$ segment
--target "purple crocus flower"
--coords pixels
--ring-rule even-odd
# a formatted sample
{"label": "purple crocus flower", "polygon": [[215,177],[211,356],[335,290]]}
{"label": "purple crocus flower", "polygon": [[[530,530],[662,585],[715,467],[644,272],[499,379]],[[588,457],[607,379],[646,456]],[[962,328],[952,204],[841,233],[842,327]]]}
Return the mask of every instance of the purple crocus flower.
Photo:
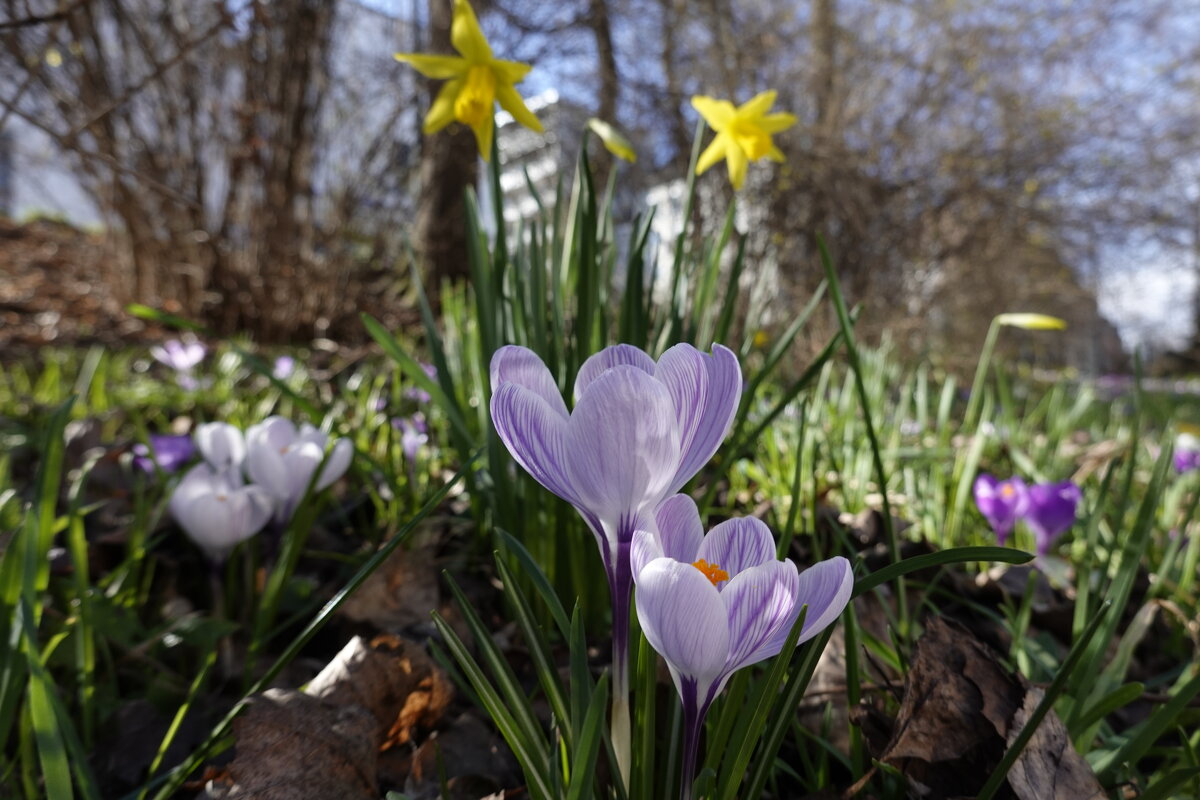
{"label": "purple crocus flower", "polygon": [[184,342],[172,339],[166,342],[161,346],[154,346],[150,348],[151,355],[161,363],[179,372],[188,372],[202,361],[206,352],[204,345],[198,342]]}
{"label": "purple crocus flower", "polygon": [[737,518],[718,524],[705,535],[694,502],[687,495],[677,495],[663,503],[656,516],[657,533],[643,529],[636,534],[632,550],[638,620],[649,642],[666,660],[682,702],[684,739],[681,799],[690,800],[700,732],[709,707],[735,671],[779,654],[803,606],[808,607],[798,642],[810,640],[836,620],[850,600],[854,580],[850,563],[842,556],[829,559],[800,572],[791,560],[777,561],[775,543],[768,527],[756,518]]}
{"label": "purple crocus flower", "polygon": [[1016,523],[1026,513],[1029,503],[1027,486],[1018,476],[1002,481],[989,474],[982,474],[977,477],[973,488],[976,504],[993,529],[1001,546],[1005,544]]}
{"label": "purple crocus flower", "polygon": [[132,448],[135,455],[134,462],[137,467],[148,473],[154,472],[156,467],[166,473],[174,473],[195,455],[196,449],[191,436],[187,435],[149,434],[149,444],[137,443]]}
{"label": "purple crocus flower", "polygon": [[1176,439],[1173,463],[1177,472],[1182,474],[1200,468],[1200,438],[1190,433],[1185,432],[1178,435]]}
{"label": "purple crocus flower", "polygon": [[240,471],[235,468],[216,469],[207,463],[200,463],[187,472],[172,494],[168,507],[174,519],[215,564],[223,562],[236,545],[257,533],[272,516],[273,506],[270,495],[260,487],[244,485]]}
{"label": "purple crocus flower", "polygon": [[1034,485],[1028,488],[1028,508],[1025,515],[1025,521],[1034,534],[1038,555],[1043,556],[1047,554],[1054,541],[1074,523],[1078,504],[1081,499],[1081,490],[1071,480],[1059,483]]}
{"label": "purple crocus flower", "polygon": [[290,356],[284,355],[276,358],[273,365],[272,376],[278,380],[285,380],[292,375],[295,367],[295,360]]}
{"label": "purple crocus flower", "polygon": [[423,415],[418,412],[411,417],[393,418],[391,421],[392,427],[401,432],[401,439],[400,443],[402,452],[409,465],[413,463],[420,448],[428,442],[427,425]]}
{"label": "purple crocus flower", "polygon": [[[418,386],[407,388],[403,393],[404,397],[414,400],[421,405],[430,402],[431,396],[427,391]],[[421,362],[421,366],[426,375],[432,380],[436,380],[437,376],[437,369],[433,365]]]}
{"label": "purple crocus flower", "polygon": [[497,433],[517,462],[547,489],[575,506],[595,536],[608,576],[613,607],[613,729],[619,768],[623,776],[628,772],[628,650],[629,606],[633,582],[628,555],[635,531],[651,525],[657,505],[680,489],[709,460],[728,431],[740,401],[742,378],[736,355],[717,344],[710,356],[682,343],[667,350],[657,362],[636,347],[616,344],[590,357],[579,369],[574,388],[575,409],[570,413],[550,372],[536,354],[524,347],[504,346],[493,355],[490,371],[492,389],[491,414]]}

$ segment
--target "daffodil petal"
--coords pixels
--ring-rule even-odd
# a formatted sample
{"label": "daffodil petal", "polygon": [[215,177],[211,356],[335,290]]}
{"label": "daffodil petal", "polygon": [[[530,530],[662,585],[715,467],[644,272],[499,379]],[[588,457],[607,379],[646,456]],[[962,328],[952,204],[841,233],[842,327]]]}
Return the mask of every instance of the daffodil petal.
{"label": "daffodil petal", "polygon": [[532,67],[530,64],[525,63],[501,60],[492,60],[491,65],[500,83],[515,84],[521,82],[527,75]]}
{"label": "daffodil petal", "polygon": [[782,163],[786,160],[786,158],[782,151],[779,150],[773,143],[766,157],[771,160]]}
{"label": "daffodil petal", "polygon": [[767,114],[761,117],[756,123],[761,129],[768,133],[775,133],[780,132],[795,125],[798,119],[794,114],[783,112],[776,112],[778,113]]}
{"label": "daffodil petal", "polygon": [[735,114],[735,109],[729,101],[716,99],[708,96],[697,95],[692,98],[692,106],[704,119],[708,125],[716,131],[721,132],[731,123]]}
{"label": "daffodil petal", "polygon": [[745,180],[748,164],[748,156],[735,142],[726,147],[726,157],[730,181],[735,190],[740,190]]}
{"label": "daffodil petal", "polygon": [[697,163],[696,172],[697,175],[701,174],[716,164],[724,158],[726,153],[728,137],[723,133],[719,133],[702,153]]}
{"label": "daffodil petal", "polygon": [[455,113],[454,109],[455,101],[462,88],[464,80],[460,79],[452,80],[443,85],[431,106],[424,120],[423,131],[427,136],[439,131],[455,120]]}
{"label": "daffodil petal", "polygon": [[737,110],[737,114],[741,117],[757,118],[764,116],[774,104],[777,97],[777,90],[768,90],[757,95],[750,100],[740,106]]}
{"label": "daffodil petal", "polygon": [[484,63],[493,60],[493,53],[479,25],[476,15],[467,0],[455,0],[451,30],[451,41],[453,45],[466,60],[477,63]]}
{"label": "daffodil petal", "polygon": [[539,133],[543,132],[543,128],[540,122],[532,112],[528,109],[519,93],[510,84],[497,81],[496,89],[496,98],[502,108],[510,114],[520,124]]}
{"label": "daffodil petal", "polygon": [[489,112],[479,124],[471,126],[476,138],[480,153],[484,161],[490,161],[491,150],[494,131],[494,114]]}
{"label": "daffodil petal", "polygon": [[466,60],[457,56],[397,53],[393,56],[397,61],[408,64],[424,76],[435,79],[447,79],[456,77],[464,73],[469,68]]}

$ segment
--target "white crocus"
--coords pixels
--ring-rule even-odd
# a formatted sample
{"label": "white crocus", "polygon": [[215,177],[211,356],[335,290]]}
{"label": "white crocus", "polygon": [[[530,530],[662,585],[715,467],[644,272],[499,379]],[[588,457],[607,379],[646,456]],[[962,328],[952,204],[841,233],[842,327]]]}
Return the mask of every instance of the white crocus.
{"label": "white crocus", "polygon": [[206,463],[201,463],[191,469],[175,488],[168,505],[171,514],[188,535],[215,562],[219,563],[225,560],[234,547],[257,533],[271,517],[274,507],[272,497],[260,487],[244,485],[240,472],[235,469],[217,469]]}
{"label": "white crocus", "polygon": [[276,520],[283,523],[290,518],[302,500],[317,469],[325,462],[313,485],[317,492],[327,487],[343,475],[349,466],[353,451],[352,443],[343,437],[335,440],[327,458],[328,436],[309,424],[303,424],[299,429],[287,418],[273,416],[248,429],[246,436],[247,451],[245,469],[250,478],[273,495],[276,501]]}
{"label": "white crocus", "polygon": [[221,422],[210,422],[197,427],[193,435],[194,442],[205,461],[216,470],[240,469],[246,455],[246,443],[241,430],[232,424]]}

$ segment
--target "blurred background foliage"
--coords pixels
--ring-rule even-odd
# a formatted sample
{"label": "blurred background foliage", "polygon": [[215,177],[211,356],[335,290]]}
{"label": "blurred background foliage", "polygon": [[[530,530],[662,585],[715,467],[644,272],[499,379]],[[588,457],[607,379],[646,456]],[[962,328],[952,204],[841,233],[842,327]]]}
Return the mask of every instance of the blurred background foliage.
{"label": "blurred background foliage", "polygon": [[[658,207],[655,232],[680,230],[682,182],[696,120],[687,99],[696,93],[743,99],[764,88],[779,89],[779,106],[799,114],[801,123],[779,137],[787,164],[754,170],[734,221],[748,267],[739,279],[763,299],[766,336],[787,326],[821,279],[812,236],[826,236],[850,302],[863,306],[858,328],[867,342],[888,330],[902,355],[933,357],[952,370],[969,369],[992,315],[1016,308],[1057,314],[1073,323],[1068,334],[1050,341],[1017,336],[1002,345],[1010,356],[1096,374],[1128,367],[1117,330],[1101,312],[1097,298],[1119,278],[1135,289],[1109,302],[1127,311],[1121,334],[1156,351],[1161,371],[1196,368],[1190,290],[1200,266],[1200,167],[1195,160],[1200,100],[1200,8],[1167,0],[1104,3],[950,0],[808,0],[792,3],[715,0],[483,0],[475,4],[498,52],[536,66],[522,88],[548,128],[545,137],[501,125],[502,193],[521,197],[531,183],[552,203],[555,181],[572,165],[582,119],[596,115],[625,129],[641,155],[637,169],[621,172],[613,223],[626,226],[647,199]],[[190,2],[5,0],[0,52],[0,128],[9,128],[9,210],[24,212],[79,194],[67,217],[98,224],[96,283],[116,298],[181,312],[221,333],[246,332],[263,341],[362,340],[357,312],[366,309],[395,327],[410,322],[406,237],[426,266],[428,287],[468,276],[462,188],[481,180],[469,131],[423,140],[418,128],[432,88],[392,59],[391,52],[446,49],[451,5],[439,0],[205,0]],[[700,231],[720,225],[731,191],[716,172],[701,179],[691,212]],[[809,355],[824,345],[837,323],[823,308],[806,333]],[[617,167],[596,147],[597,186]],[[510,225],[536,212],[510,200]]]}

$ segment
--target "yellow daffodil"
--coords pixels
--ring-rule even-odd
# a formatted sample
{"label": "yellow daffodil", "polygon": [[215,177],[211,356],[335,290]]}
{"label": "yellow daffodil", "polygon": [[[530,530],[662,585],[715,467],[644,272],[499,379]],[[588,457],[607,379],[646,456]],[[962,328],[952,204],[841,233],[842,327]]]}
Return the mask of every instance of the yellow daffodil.
{"label": "yellow daffodil", "polygon": [[796,115],[784,112],[768,113],[776,98],[778,92],[768,91],[759,94],[736,109],[729,101],[719,100],[706,96],[693,96],[692,105],[717,135],[700,156],[696,169],[697,175],[702,173],[724,158],[727,162],[730,180],[735,189],[740,189],[744,182],[749,161],[767,158],[779,162],[784,161],[784,155],[772,142],[771,135],[787,129],[797,122]]}
{"label": "yellow daffodil", "polygon": [[519,123],[539,133],[544,129],[513,86],[522,81],[532,67],[527,64],[496,59],[467,0],[455,0],[451,31],[451,43],[460,56],[396,53],[395,59],[411,66],[426,77],[448,80],[439,92],[424,121],[423,129],[426,135],[436,133],[455,120],[468,125],[474,132],[481,155],[486,161],[490,157],[494,125],[494,107],[495,101]]}
{"label": "yellow daffodil", "polygon": [[607,150],[614,155],[631,163],[636,163],[637,155],[631,144],[615,127],[600,119],[593,117],[588,120],[587,125],[601,140]]}

